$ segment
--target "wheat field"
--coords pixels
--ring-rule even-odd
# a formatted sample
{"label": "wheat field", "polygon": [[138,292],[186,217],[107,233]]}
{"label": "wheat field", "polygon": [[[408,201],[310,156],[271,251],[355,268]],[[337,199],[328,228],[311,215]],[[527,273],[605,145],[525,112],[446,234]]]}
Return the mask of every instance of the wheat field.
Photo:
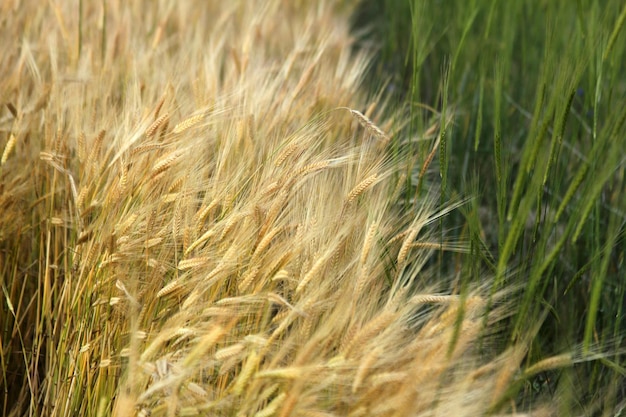
{"label": "wheat field", "polygon": [[0,114],[0,265],[2,276],[1,416],[297,416],[553,415],[559,408],[558,400],[517,411],[510,389],[542,370],[569,365],[578,358],[565,354],[522,367],[532,333],[507,347],[499,336],[499,322],[512,314],[507,299],[515,287],[491,295],[488,275],[484,285],[459,293],[450,278],[439,279],[428,261],[437,250],[465,250],[462,242],[442,242],[431,234],[432,226],[456,204],[440,205],[435,181],[410,212],[397,205],[407,174],[428,175],[442,121],[434,117],[432,127],[418,139],[431,142],[433,153],[424,161],[401,151],[403,114],[387,111],[385,94],[371,95],[363,83],[369,52],[355,50],[348,21],[355,2],[288,0],[86,2],[18,0],[1,3],[2,110]]}

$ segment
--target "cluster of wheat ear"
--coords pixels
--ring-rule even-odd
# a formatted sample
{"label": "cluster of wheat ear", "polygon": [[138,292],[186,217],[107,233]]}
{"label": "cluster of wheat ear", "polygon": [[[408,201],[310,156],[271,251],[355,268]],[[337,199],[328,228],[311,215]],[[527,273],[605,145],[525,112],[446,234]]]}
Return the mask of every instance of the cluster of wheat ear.
{"label": "cluster of wheat ear", "polygon": [[66,2],[25,0],[0,4],[1,91],[0,146],[4,149],[0,171],[0,265],[2,275],[0,415],[166,416],[217,415],[275,416],[347,416],[476,415],[515,412],[515,401],[505,400],[509,387],[519,379],[525,344],[499,350],[492,330],[509,310],[498,293],[490,297],[483,287],[458,295],[428,271],[428,258],[442,243],[429,235],[430,225],[449,209],[435,207],[435,194],[404,213],[396,203],[406,175],[428,165],[394,149],[393,123],[381,121],[383,104],[371,104],[360,85],[368,57],[354,52],[347,22],[352,2],[272,0],[207,2],[141,1]]}

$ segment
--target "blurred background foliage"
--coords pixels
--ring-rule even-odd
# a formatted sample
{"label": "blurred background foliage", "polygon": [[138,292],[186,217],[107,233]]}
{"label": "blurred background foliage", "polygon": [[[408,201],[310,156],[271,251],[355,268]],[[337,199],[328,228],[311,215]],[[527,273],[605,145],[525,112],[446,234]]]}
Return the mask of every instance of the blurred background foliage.
{"label": "blurred background foliage", "polygon": [[[511,295],[515,307],[502,338],[505,343],[534,333],[527,363],[567,350],[581,361],[576,367],[548,375],[543,373],[510,392],[518,399],[559,392],[564,402],[586,404],[585,413],[608,413],[626,398],[624,351],[626,287],[625,240],[626,208],[625,178],[626,146],[626,6],[621,0],[600,0],[506,2],[493,0],[363,0],[352,21],[359,47],[376,51],[367,80],[373,91],[383,89],[392,96],[393,108],[405,112],[411,119],[402,136],[419,137],[433,117],[452,121],[441,131],[437,162],[443,204],[464,199],[470,200],[440,224],[442,240],[453,238],[469,242],[469,254],[439,255],[440,273],[459,277],[451,282],[461,294],[470,283],[494,277],[494,290],[507,286],[520,290]],[[404,205],[408,210],[422,191],[413,174],[408,176]],[[432,142],[415,141],[408,143],[420,166],[432,149]],[[599,360],[589,360],[598,352],[607,354]]]}

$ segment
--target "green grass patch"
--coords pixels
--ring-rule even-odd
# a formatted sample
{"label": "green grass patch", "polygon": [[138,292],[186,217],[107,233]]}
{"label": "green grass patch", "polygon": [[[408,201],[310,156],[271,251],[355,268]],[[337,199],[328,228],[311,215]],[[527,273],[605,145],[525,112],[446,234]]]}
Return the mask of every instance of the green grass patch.
{"label": "green grass patch", "polygon": [[[544,316],[527,358],[528,364],[561,351],[608,352],[616,366],[623,366],[624,356],[626,267],[624,263],[626,212],[625,174],[626,158],[626,35],[624,27],[626,8],[621,1],[528,1],[524,2],[464,1],[386,1],[363,1],[354,21],[371,29],[365,39],[381,47],[369,75],[374,79],[390,79],[397,104],[411,114],[411,129],[418,133],[430,117],[420,103],[438,103],[436,110],[444,114],[453,108],[453,122],[443,131],[438,168],[442,179],[443,203],[459,196],[472,199],[467,208],[443,219],[441,229],[458,231],[457,238],[471,241],[471,250],[462,262],[464,279],[479,281],[494,275],[494,290],[506,287],[522,288],[515,298],[516,311],[510,319],[507,333],[510,341],[520,340]],[[571,403],[597,397],[597,393],[608,389],[612,397],[597,408],[606,410],[624,398],[624,391],[614,388],[623,375],[615,367],[598,360],[578,365],[556,386],[569,387]],[[451,257],[441,256],[442,267],[450,272]],[[417,148],[415,152],[423,160],[426,150]]]}

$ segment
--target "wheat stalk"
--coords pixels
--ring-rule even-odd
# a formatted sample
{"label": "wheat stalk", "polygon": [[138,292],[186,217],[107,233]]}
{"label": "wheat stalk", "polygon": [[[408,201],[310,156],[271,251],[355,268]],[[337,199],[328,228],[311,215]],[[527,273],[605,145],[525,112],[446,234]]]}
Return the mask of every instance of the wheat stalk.
{"label": "wheat stalk", "polygon": [[214,326],[206,335],[202,337],[191,351],[186,356],[182,364],[183,368],[191,368],[196,366],[198,361],[202,359],[209,350],[214,347],[217,341],[221,339],[223,335],[227,332],[227,329],[220,326]]}
{"label": "wheat stalk", "polygon": [[13,117],[13,118],[17,119],[18,117],[18,112],[16,108],[11,102],[10,102],[5,103],[5,104],[7,108],[10,112]]}
{"label": "wheat stalk", "polygon": [[203,208],[196,212],[193,218],[196,224],[196,229],[199,233],[206,219],[213,209],[215,209],[219,204],[219,199],[214,199],[211,203],[207,205]]}
{"label": "wheat stalk", "polygon": [[360,269],[355,285],[354,296],[352,302],[354,309],[359,297],[363,292],[368,280],[370,279],[369,270],[366,266],[362,266]]}
{"label": "wheat stalk", "polygon": [[292,178],[294,179],[305,176],[310,173],[322,170],[327,168],[331,165],[331,161],[321,161],[312,163],[305,166],[296,171]]}
{"label": "wheat stalk", "polygon": [[399,371],[397,372],[382,372],[372,375],[370,378],[372,386],[375,387],[386,384],[397,382],[402,382],[406,380],[408,376],[406,372]]}
{"label": "wheat stalk", "polygon": [[81,131],[78,138],[77,143],[77,154],[79,162],[83,163],[85,162],[86,154],[86,146],[85,142],[86,138],[85,133]]}

